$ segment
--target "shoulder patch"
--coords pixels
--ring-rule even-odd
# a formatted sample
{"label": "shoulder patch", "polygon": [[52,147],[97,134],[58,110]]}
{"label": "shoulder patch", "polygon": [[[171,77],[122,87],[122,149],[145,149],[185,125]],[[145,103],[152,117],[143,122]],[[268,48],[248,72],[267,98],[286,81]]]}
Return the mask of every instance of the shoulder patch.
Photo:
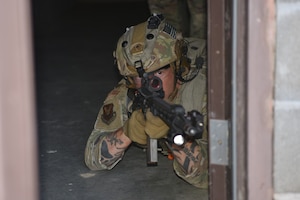
{"label": "shoulder patch", "polygon": [[113,121],[115,120],[116,116],[116,112],[114,110],[114,106],[111,102],[110,104],[107,104],[103,106],[103,114],[101,115],[101,119],[104,123],[108,125]]}

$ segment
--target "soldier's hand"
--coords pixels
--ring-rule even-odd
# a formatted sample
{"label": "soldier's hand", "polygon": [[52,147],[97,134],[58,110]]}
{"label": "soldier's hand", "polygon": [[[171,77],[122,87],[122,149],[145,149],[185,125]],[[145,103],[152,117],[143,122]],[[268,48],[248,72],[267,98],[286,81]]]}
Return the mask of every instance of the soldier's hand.
{"label": "soldier's hand", "polygon": [[147,144],[147,136],[145,133],[145,120],[144,115],[141,110],[135,110],[130,117],[125,123],[123,129],[126,136],[130,138],[133,142],[136,142],[140,144]]}
{"label": "soldier's hand", "polygon": [[151,138],[157,139],[166,137],[168,132],[169,128],[159,117],[155,116],[149,111],[147,111],[146,116],[145,131],[147,135]]}

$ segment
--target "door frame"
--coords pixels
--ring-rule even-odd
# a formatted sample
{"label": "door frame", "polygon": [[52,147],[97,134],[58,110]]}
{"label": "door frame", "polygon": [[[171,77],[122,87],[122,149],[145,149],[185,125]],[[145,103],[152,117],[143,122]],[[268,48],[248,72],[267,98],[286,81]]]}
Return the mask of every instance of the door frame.
{"label": "door frame", "polygon": [[[250,1],[242,0],[227,0],[223,1],[212,0],[208,2],[208,97],[209,143],[210,199],[214,200],[241,199],[271,200],[273,195],[272,174],[273,165],[272,161],[273,155],[273,99],[275,55],[275,2],[270,0],[263,1],[257,0]],[[225,150],[226,154],[217,153]]]}

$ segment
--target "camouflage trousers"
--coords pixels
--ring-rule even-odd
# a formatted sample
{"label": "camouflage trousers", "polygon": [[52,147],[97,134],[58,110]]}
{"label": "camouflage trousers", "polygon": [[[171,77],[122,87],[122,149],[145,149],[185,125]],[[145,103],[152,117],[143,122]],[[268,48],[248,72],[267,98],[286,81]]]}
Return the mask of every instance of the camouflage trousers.
{"label": "camouflage trousers", "polygon": [[194,37],[202,39],[207,39],[207,0],[148,0],[149,9],[151,13],[163,14],[168,22],[175,27],[178,31],[182,33],[184,37]]}

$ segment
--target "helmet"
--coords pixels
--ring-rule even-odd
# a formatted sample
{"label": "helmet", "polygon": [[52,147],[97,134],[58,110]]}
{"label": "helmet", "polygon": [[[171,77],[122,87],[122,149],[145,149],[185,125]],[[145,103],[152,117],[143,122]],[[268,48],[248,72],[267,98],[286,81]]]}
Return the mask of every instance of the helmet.
{"label": "helmet", "polygon": [[178,56],[175,48],[178,40],[175,29],[170,24],[166,23],[163,16],[159,15],[153,14],[147,21],[131,27],[127,28],[126,32],[122,35],[118,41],[117,46],[115,53],[115,56],[120,74],[127,77],[137,76],[139,75],[138,68],[141,67],[144,72],[152,72],[157,70],[177,60]]}

